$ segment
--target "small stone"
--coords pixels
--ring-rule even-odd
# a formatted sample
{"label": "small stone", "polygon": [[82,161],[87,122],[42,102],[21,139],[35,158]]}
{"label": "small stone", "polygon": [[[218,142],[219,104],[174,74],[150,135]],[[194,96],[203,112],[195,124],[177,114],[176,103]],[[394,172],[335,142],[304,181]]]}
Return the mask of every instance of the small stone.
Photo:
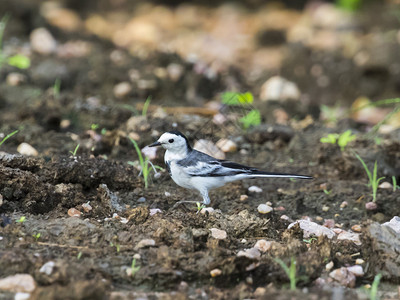
{"label": "small stone", "polygon": [[89,203],[91,202],[89,201],[86,203],[82,204],[82,206],[83,210],[87,213],[92,210],[92,207]]}
{"label": "small stone", "polygon": [[266,293],[267,292],[266,288],[262,287],[258,287],[254,292],[254,296],[258,298],[261,297],[263,297]]}
{"label": "small stone", "polygon": [[292,221],[289,216],[285,215],[283,215],[279,218],[286,221],[290,221],[288,222]]}
{"label": "small stone", "polygon": [[48,55],[56,51],[57,43],[56,41],[50,32],[45,28],[37,28],[32,31],[30,35],[30,41],[33,52],[34,51],[43,55]]}
{"label": "small stone", "polygon": [[151,247],[155,246],[155,241],[152,239],[144,239],[140,241],[139,241],[135,248],[135,249],[139,249],[147,247]]}
{"label": "small stone", "polygon": [[216,144],[216,146],[222,150],[222,151],[226,153],[229,152],[233,152],[237,151],[237,145],[234,141],[227,139],[220,139]]}
{"label": "small stone", "polygon": [[12,292],[16,293],[19,292],[28,293],[33,292],[36,287],[36,284],[34,279],[31,275],[27,274],[16,274],[0,279],[0,290]]}
{"label": "small stone", "polygon": [[364,274],[363,267],[359,265],[355,265],[353,266],[347,267],[347,270],[352,273],[357,277],[362,277]]}
{"label": "small stone", "polygon": [[118,98],[123,98],[127,96],[132,90],[132,85],[128,82],[122,82],[115,85],[113,91],[115,97]]}
{"label": "small stone", "polygon": [[246,257],[252,259],[259,259],[261,255],[259,250],[256,248],[251,248],[249,249],[241,250],[237,253],[237,257]]}
{"label": "small stone", "polygon": [[256,247],[259,251],[263,252],[267,252],[271,247],[272,243],[271,241],[267,241],[263,239],[259,240],[258,240],[254,246],[255,249]]}
{"label": "small stone", "polygon": [[361,225],[357,224],[354,225],[350,228],[355,232],[361,232],[362,228]]}
{"label": "small stone", "polygon": [[360,234],[358,233],[353,233],[346,231],[343,230],[338,234],[337,239],[340,240],[346,240],[354,242],[357,245],[361,245],[360,236]]}
{"label": "small stone", "polygon": [[139,203],[143,203],[147,200],[146,199],[145,197],[141,197],[137,199],[137,202]]}
{"label": "small stone", "polygon": [[167,66],[167,72],[169,79],[170,79],[175,82],[179,80],[182,76],[184,71],[184,67],[181,65],[176,63],[172,63]]}
{"label": "small stone", "polygon": [[263,190],[257,186],[250,186],[248,189],[249,192],[257,193],[261,193]]}
{"label": "small stone", "polygon": [[[73,10],[69,9],[56,5],[51,6],[50,2],[45,2],[45,5],[41,6],[41,10],[45,18],[50,24],[63,30],[64,31],[68,31],[70,32],[79,30],[82,22],[79,15]],[[47,8],[46,9],[46,4],[47,4]]]}
{"label": "small stone", "polygon": [[193,148],[198,151],[203,152],[214,157],[218,159],[225,159],[225,153],[218,148],[213,142],[207,140],[201,139],[195,143],[195,144]]}
{"label": "small stone", "polygon": [[248,198],[248,196],[244,194],[242,195],[240,195],[240,201],[246,201]]}
{"label": "small stone", "polygon": [[75,208],[70,208],[68,211],[68,215],[71,217],[79,217],[81,216],[81,212]]}
{"label": "small stone", "polygon": [[226,231],[215,228],[211,228],[210,230],[211,232],[211,236],[216,239],[222,240],[227,238],[227,234]]}
{"label": "small stone", "polygon": [[31,296],[31,294],[29,293],[25,293],[19,292],[14,295],[14,300],[28,300]]}
{"label": "small stone", "polygon": [[2,206],[3,202],[3,197],[0,193],[0,208]]}
{"label": "small stone", "polygon": [[60,124],[60,128],[65,129],[66,129],[71,126],[71,121],[67,119],[62,119],[64,120],[61,120]]}
{"label": "small stone", "polygon": [[6,78],[6,83],[11,86],[17,86],[26,81],[26,76],[23,74],[15,72],[12,72],[8,74]]}
{"label": "small stone", "polygon": [[170,197],[171,195],[172,194],[166,191],[164,194],[166,197]]}
{"label": "small stone", "polygon": [[348,202],[347,201],[343,201],[340,205],[340,208],[344,208],[348,206]]}
{"label": "small stone", "polygon": [[322,208],[322,211],[326,212],[329,211],[330,207],[329,209],[329,206],[324,205]]}
{"label": "small stone", "polygon": [[17,148],[17,152],[23,155],[30,156],[38,156],[39,153],[38,152],[34,147],[27,143],[23,142]]}
{"label": "small stone", "polygon": [[356,258],[355,264],[360,265],[364,264],[365,262],[363,259],[359,258],[357,260]]}
{"label": "small stone", "polygon": [[212,214],[216,211],[211,207],[205,207],[201,209],[200,212],[202,214],[207,214],[205,213]]}
{"label": "small stone", "polygon": [[219,269],[217,268],[210,271],[211,278],[212,276],[213,278],[221,275],[222,273],[223,272]]}
{"label": "small stone", "polygon": [[382,189],[393,189],[393,185],[391,183],[387,182],[382,182],[378,187]]}
{"label": "small stone", "polygon": [[140,260],[141,259],[141,255],[138,253],[137,253],[133,255],[133,258],[137,260]]}
{"label": "small stone", "polygon": [[260,98],[262,101],[277,100],[289,100],[287,99],[299,100],[301,95],[300,91],[295,83],[291,82],[284,78],[279,76],[274,76],[269,79],[261,86],[260,93]]}
{"label": "small stone", "polygon": [[260,204],[257,208],[258,212],[262,214],[266,214],[272,212],[273,210],[274,209],[266,204]]}
{"label": "small stone", "polygon": [[213,116],[213,123],[217,125],[221,125],[225,123],[228,119],[227,118],[224,114],[218,113]]}
{"label": "small stone", "polygon": [[304,237],[307,238],[314,235],[316,236],[320,236],[322,235],[326,236],[330,239],[331,239],[336,235],[335,232],[330,229],[316,223],[308,220],[299,220],[290,224],[288,227],[288,229],[292,228],[294,225],[298,223],[303,231]]}
{"label": "small stone", "polygon": [[51,275],[53,271],[55,264],[55,262],[54,261],[50,261],[48,262],[43,265],[42,266],[39,270],[39,272],[44,273],[47,275]]}
{"label": "small stone", "polygon": [[333,261],[330,261],[327,265],[326,263],[325,270],[328,272],[332,271],[331,270],[334,266],[334,265]]}
{"label": "small stone", "polygon": [[324,226],[328,228],[334,228],[335,226],[335,221],[332,219],[326,219],[323,225]]}
{"label": "small stone", "polygon": [[342,268],[334,270],[330,273],[329,274],[330,277],[341,284],[341,285],[346,287],[353,288],[355,285],[356,280],[356,276],[352,273],[347,269],[348,268],[343,267]]}
{"label": "small stone", "polygon": [[316,221],[321,222],[324,220],[321,216],[316,216],[315,219]]}
{"label": "small stone", "polygon": [[365,208],[368,210],[373,211],[371,210],[376,210],[378,206],[377,205],[375,202],[368,202],[365,204]]}
{"label": "small stone", "polygon": [[154,208],[150,209],[150,216],[152,216],[158,213],[162,213],[161,209],[157,208]]}

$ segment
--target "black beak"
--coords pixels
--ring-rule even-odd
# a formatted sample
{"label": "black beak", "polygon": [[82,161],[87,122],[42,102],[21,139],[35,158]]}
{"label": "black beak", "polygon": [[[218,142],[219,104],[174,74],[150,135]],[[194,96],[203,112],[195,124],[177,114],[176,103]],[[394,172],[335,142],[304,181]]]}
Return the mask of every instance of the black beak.
{"label": "black beak", "polygon": [[147,146],[149,147],[154,147],[159,146],[162,144],[158,141],[157,141],[149,145]]}

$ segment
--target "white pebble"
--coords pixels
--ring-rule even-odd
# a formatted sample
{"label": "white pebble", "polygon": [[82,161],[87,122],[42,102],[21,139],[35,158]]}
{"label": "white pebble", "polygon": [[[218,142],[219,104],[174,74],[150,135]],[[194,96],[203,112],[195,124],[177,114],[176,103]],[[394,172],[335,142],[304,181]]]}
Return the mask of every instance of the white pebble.
{"label": "white pebble", "polygon": [[166,197],[170,197],[171,195],[172,194],[166,191],[164,194]]}
{"label": "white pebble", "polygon": [[382,189],[393,189],[393,187],[391,183],[387,182],[382,182],[378,187]]}
{"label": "white pebble", "polygon": [[291,82],[286,79],[279,76],[274,76],[269,79],[261,86],[260,93],[260,98],[262,101],[277,100],[284,100],[291,99],[298,100],[301,95],[300,91],[295,83]]}
{"label": "white pebble", "polygon": [[327,272],[331,271],[331,270],[334,266],[334,265],[333,261],[331,261],[327,264],[326,264],[325,268]]}
{"label": "white pebble", "polygon": [[222,151],[226,153],[229,152],[233,152],[237,151],[237,145],[234,141],[227,139],[220,139],[216,144],[216,146],[222,150]]}
{"label": "white pebble", "polygon": [[240,201],[246,201],[248,198],[248,196],[244,194],[242,195],[240,195]]}
{"label": "white pebble", "polygon": [[32,49],[36,52],[45,55],[51,54],[51,53],[55,52],[57,45],[56,41],[50,32],[45,28],[37,28],[32,31],[30,35],[30,40]]}
{"label": "white pebble", "polygon": [[357,260],[356,258],[355,264],[360,265],[364,264],[365,262],[363,259],[359,258]]}
{"label": "white pebble", "polygon": [[144,239],[140,241],[139,242],[136,246],[135,249],[138,249],[146,247],[150,247],[155,246],[155,241],[152,239]]}
{"label": "white pebble", "polygon": [[48,262],[43,265],[42,266],[39,270],[39,272],[44,273],[47,275],[51,275],[53,271],[55,264],[55,262],[54,261],[50,261]]}
{"label": "white pebble", "polygon": [[158,213],[162,213],[161,209],[156,208],[152,208],[151,210],[150,208],[150,216],[152,216]]}
{"label": "white pebble", "polygon": [[255,249],[256,247],[259,251],[263,252],[267,252],[271,247],[272,243],[271,241],[267,241],[263,239],[259,240],[258,240],[254,246]]}
{"label": "white pebble", "polygon": [[271,212],[272,210],[273,212],[273,208],[269,206],[266,204],[260,204],[257,208],[258,212],[262,214],[266,214]]}
{"label": "white pebble", "polygon": [[357,277],[360,277],[364,275],[363,267],[359,265],[355,265],[353,266],[347,267],[347,270],[352,273]]}
{"label": "white pebble", "polygon": [[216,268],[216,269],[211,270],[210,273],[211,277],[216,277],[221,275],[222,273],[222,271],[221,270]]}
{"label": "white pebble", "polygon": [[216,211],[211,207],[205,207],[201,209],[200,212],[202,214],[206,214],[208,212],[210,214],[212,214]]}
{"label": "white pebble", "polygon": [[259,250],[256,248],[251,248],[249,249],[241,250],[237,253],[237,257],[246,257],[252,259],[256,259],[260,258],[261,255]]}
{"label": "white pebble", "polygon": [[118,98],[123,98],[128,95],[131,91],[132,89],[132,85],[128,82],[122,82],[115,85],[113,91],[115,97]]}
{"label": "white pebble", "polygon": [[8,74],[6,78],[6,83],[11,86],[17,86],[26,81],[26,76],[23,74],[15,72],[12,72]]}
{"label": "white pebble", "polygon": [[29,144],[24,142],[25,143],[21,143],[17,148],[17,152],[23,155],[30,156],[38,156],[39,153],[38,152],[34,147]]}
{"label": "white pebble", "polygon": [[250,186],[248,189],[249,192],[260,193],[262,192],[262,189],[257,186]]}
{"label": "white pebble", "polygon": [[215,228],[211,228],[210,230],[211,232],[211,236],[216,239],[222,240],[227,238],[227,234],[226,231]]}
{"label": "white pebble", "polygon": [[16,293],[17,292],[24,292],[30,293],[28,292],[33,292],[36,287],[36,283],[33,277],[29,274],[16,274],[0,279],[0,290],[12,292]]}

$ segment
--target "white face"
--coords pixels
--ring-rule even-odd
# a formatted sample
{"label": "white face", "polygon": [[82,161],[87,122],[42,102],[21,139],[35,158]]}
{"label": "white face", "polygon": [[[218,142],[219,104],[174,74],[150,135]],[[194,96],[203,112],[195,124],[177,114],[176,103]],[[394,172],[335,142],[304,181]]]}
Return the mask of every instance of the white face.
{"label": "white face", "polygon": [[181,136],[166,132],[167,133],[162,134],[160,138],[159,137],[158,142],[160,142],[162,147],[168,150],[173,152],[177,152],[186,151],[187,146],[186,145],[186,139]]}

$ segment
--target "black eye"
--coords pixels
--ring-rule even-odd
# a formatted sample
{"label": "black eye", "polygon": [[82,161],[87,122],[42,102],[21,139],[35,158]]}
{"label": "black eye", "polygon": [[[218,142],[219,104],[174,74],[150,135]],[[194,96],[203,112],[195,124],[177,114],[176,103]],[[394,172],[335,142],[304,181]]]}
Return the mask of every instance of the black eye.
{"label": "black eye", "polygon": [[174,139],[169,139],[169,143],[173,143],[174,141]]}

